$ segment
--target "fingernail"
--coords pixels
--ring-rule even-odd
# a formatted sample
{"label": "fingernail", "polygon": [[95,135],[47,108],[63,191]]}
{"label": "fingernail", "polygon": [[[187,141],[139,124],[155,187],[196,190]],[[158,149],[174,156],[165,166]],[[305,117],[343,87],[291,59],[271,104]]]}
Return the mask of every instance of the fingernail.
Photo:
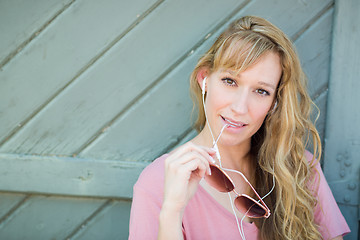
{"label": "fingernail", "polygon": [[208,171],[208,175],[211,175],[211,170],[209,166]]}
{"label": "fingernail", "polygon": [[215,163],[216,162],[212,156],[210,156],[212,163]]}

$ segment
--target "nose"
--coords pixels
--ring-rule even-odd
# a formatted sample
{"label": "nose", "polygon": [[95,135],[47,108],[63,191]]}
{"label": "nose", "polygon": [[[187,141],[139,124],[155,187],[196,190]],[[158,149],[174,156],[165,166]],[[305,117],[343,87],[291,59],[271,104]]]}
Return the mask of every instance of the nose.
{"label": "nose", "polygon": [[231,109],[235,114],[240,115],[246,114],[248,112],[249,98],[249,93],[244,89],[243,91],[239,91],[235,93],[232,99]]}

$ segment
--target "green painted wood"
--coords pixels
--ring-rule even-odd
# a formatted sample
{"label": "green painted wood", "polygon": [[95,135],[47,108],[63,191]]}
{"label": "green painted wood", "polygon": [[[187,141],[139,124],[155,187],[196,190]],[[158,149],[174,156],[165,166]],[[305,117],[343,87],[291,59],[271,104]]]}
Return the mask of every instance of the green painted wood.
{"label": "green painted wood", "polygon": [[[332,31],[333,7],[331,7],[316,21],[310,24],[309,28],[297,39],[295,43],[301,60],[304,71],[308,78],[308,87],[309,93],[315,103],[319,109],[320,115],[316,123],[316,127],[319,133],[322,143],[324,143],[326,116],[326,108],[328,83],[330,68],[330,59],[331,45]],[[313,121],[317,118],[318,111],[315,107],[313,110],[312,117]],[[313,145],[312,144],[308,148],[311,152],[312,150]]]}
{"label": "green painted wood", "polygon": [[[204,0],[195,1],[189,0],[185,1],[167,1],[162,4],[137,26],[86,72],[77,79],[72,86],[61,93],[58,98],[49,104],[18,133],[1,147],[0,152],[47,154],[60,154],[71,155],[84,145],[90,138],[100,130],[124,108],[154,82],[165,69],[169,67],[185,52],[207,33],[208,29],[215,25],[235,7],[240,5],[242,1],[234,0],[220,1],[214,0],[210,1]],[[191,28],[191,32],[187,30]]]}
{"label": "green painted wood", "polygon": [[[137,21],[155,2],[155,0],[146,0],[124,1],[109,0],[105,3],[97,1],[76,1],[43,31],[37,38],[32,41],[10,62],[0,72],[0,143],[17,130],[45,105],[67,85],[78,74],[86,69],[100,55],[120,37],[125,33],[127,28]],[[21,19],[21,15],[16,17]]]}
{"label": "green painted wood", "polygon": [[120,158],[126,161],[152,161],[155,157],[160,155],[163,151],[179,141],[179,134],[186,131],[190,125],[190,113],[192,105],[188,92],[189,87],[188,80],[189,69],[193,67],[198,57],[195,53],[194,56],[181,63],[177,68],[165,77],[157,87],[151,89],[143,99],[119,119],[119,121],[110,128],[107,134],[79,156],[84,156],[96,158],[100,156],[104,158]]}
{"label": "green painted wood", "polygon": [[330,68],[330,58],[331,48],[332,30],[333,8],[331,8],[321,16],[316,22],[312,23],[308,29],[296,40],[296,45],[304,70],[308,78],[308,87],[310,95],[314,99],[325,90],[328,88],[328,84]]}
{"label": "green painted wood", "polygon": [[87,240],[110,239],[115,240],[117,239],[122,240],[128,239],[129,232],[129,228],[130,208],[131,202],[127,201],[112,201],[109,205],[104,208],[97,216],[90,221],[74,235],[70,238],[76,240]]}
{"label": "green painted wood", "polygon": [[335,12],[332,51],[331,72],[329,84],[328,111],[326,127],[326,138],[324,168],[324,172],[333,191],[335,198],[339,204],[352,231],[345,239],[359,239],[359,201],[360,163],[359,159],[360,153],[360,113],[358,103],[358,89],[360,89],[360,83],[359,79],[360,73],[360,47],[358,41],[360,37],[360,27],[358,23],[360,22],[360,1],[356,0],[351,0],[347,1],[336,1]]}
{"label": "green painted wood", "polygon": [[120,198],[131,198],[132,194],[132,187],[136,180],[139,174],[146,165],[143,163],[136,163],[106,160],[77,159],[73,158],[47,157],[26,155],[4,154],[0,154],[0,191],[8,191],[53,194],[81,196],[111,197]]}
{"label": "green painted wood", "polygon": [[[100,138],[95,141],[81,153],[81,156],[89,158],[119,158],[127,161],[138,160],[147,161],[155,158],[165,152],[181,138],[182,134],[187,131],[190,125],[189,119],[192,107],[188,92],[188,78],[190,73],[195,65],[197,60],[202,53],[209,48],[215,37],[224,29],[222,28],[215,33],[190,56],[179,65],[170,73],[154,88],[142,97],[140,101],[133,105],[131,109],[119,118]],[[312,10],[310,16],[296,15],[296,22],[306,23],[306,20],[315,16],[318,12]],[[232,18],[232,20],[241,16],[247,14],[246,9],[250,7],[256,10],[256,6],[248,5],[245,9],[241,11]],[[290,36],[294,35],[305,26],[301,24],[298,29],[290,28]],[[285,4],[282,9],[276,9],[279,11],[285,11],[288,6]],[[311,49],[321,48],[318,44],[314,44]],[[323,5],[317,6],[319,11],[322,9]],[[312,38],[304,37],[309,40],[313,40]],[[300,4],[299,7],[305,7]]]}
{"label": "green painted wood", "polygon": [[62,197],[33,196],[14,213],[12,217],[0,225],[0,239],[20,239],[24,240],[43,239],[64,239],[71,231],[77,227],[90,215],[103,204],[104,200],[68,198]]}
{"label": "green painted wood", "polygon": [[[4,219],[8,213],[22,201],[26,196],[25,194],[21,194],[17,193],[18,194],[8,193],[0,193],[0,219]],[[0,223],[1,225],[1,220]]]}
{"label": "green painted wood", "polygon": [[192,129],[191,131],[184,135],[184,137],[175,145],[170,149],[168,150],[172,150],[184,144],[192,139],[198,135],[198,132],[196,130]]}
{"label": "green painted wood", "polygon": [[2,0],[0,3],[0,30],[1,34],[0,43],[0,69],[1,67],[1,63],[13,52],[17,50],[19,46],[28,41],[30,37],[38,32],[43,26],[43,25],[48,23],[56,13],[62,10],[62,8],[71,2],[71,0],[61,0],[63,1],[51,0],[31,1],[25,0]]}
{"label": "green painted wood", "polygon": [[277,26],[282,29],[285,33],[294,38],[296,38],[295,34],[307,24],[310,20],[310,22],[320,14],[322,14],[322,10],[329,8],[333,4],[334,0],[327,0],[295,1],[257,0],[253,0],[244,10],[244,15],[255,15],[264,17]]}

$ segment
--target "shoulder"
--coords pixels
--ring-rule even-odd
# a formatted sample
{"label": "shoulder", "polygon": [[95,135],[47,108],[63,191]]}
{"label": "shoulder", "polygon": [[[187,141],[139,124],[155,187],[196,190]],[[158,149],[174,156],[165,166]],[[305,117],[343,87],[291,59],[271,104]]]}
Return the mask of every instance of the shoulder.
{"label": "shoulder", "polygon": [[158,228],[158,221],[157,221],[161,208],[163,195],[164,175],[164,162],[168,155],[163,155],[152,162],[143,170],[133,188],[133,197],[131,207],[129,230],[129,239],[156,239]]}
{"label": "shoulder", "polygon": [[314,158],[314,155],[310,152],[307,150],[306,149],[304,155],[306,160],[310,167],[316,167],[314,166],[320,165],[318,159]]}
{"label": "shoulder", "polygon": [[311,176],[310,179],[313,181],[309,181],[316,185],[320,184],[320,182],[325,180],[326,181],[323,174],[319,159],[315,158],[313,154],[307,150],[306,149],[304,156],[309,167]]}
{"label": "shoulder", "polygon": [[148,189],[152,191],[153,192],[156,190],[162,191],[164,183],[164,165],[165,160],[168,156],[168,154],[165,154],[156,159],[151,163],[143,170],[134,186],[134,191],[137,189]]}
{"label": "shoulder", "polygon": [[320,232],[324,239],[331,239],[337,236],[347,234],[350,230],[336,202],[334,197],[325,177],[323,172],[319,161],[312,156],[314,155],[307,151],[306,150],[305,157],[309,165],[313,175],[312,175],[309,188],[313,191],[314,196],[316,197],[317,203],[314,209],[314,219],[318,226]]}

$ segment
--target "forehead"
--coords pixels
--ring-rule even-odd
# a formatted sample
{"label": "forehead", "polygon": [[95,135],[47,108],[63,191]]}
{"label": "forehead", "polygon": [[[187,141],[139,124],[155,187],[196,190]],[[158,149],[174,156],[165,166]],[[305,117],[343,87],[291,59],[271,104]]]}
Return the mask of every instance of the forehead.
{"label": "forehead", "polygon": [[246,80],[246,79],[253,80],[260,83],[264,85],[268,85],[269,87],[276,88],[279,82],[281,77],[282,71],[281,63],[279,54],[271,51],[258,58],[256,62],[249,66],[245,70],[241,70],[229,68],[221,68],[218,72],[229,74],[236,78]]}
{"label": "forehead", "polygon": [[243,31],[232,34],[225,39],[220,46],[215,52],[214,57],[213,66],[212,66],[215,71],[221,68],[236,69],[235,71],[243,71],[255,63],[264,55],[270,52],[277,52],[278,50],[275,44],[267,38],[260,34],[249,31]]}

